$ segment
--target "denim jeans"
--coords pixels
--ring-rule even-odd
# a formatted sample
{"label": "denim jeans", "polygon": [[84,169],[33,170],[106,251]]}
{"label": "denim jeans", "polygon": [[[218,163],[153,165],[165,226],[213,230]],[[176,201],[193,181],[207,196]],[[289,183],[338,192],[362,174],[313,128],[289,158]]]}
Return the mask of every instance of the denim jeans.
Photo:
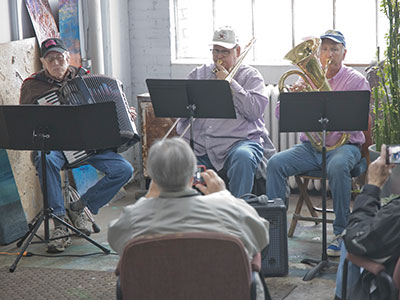
{"label": "denim jeans", "polygon": [[[337,272],[336,281],[336,293],[335,291],[336,296],[342,299],[343,300],[342,297],[343,265],[347,254],[347,250],[343,241],[341,241],[341,249],[340,260]],[[347,298],[349,297],[350,293],[354,288],[359,278],[362,271],[358,266],[354,265],[350,262],[348,262],[347,285],[346,292]]]}
{"label": "denim jeans", "polygon": [[[333,206],[335,214],[335,220],[333,224],[334,234],[337,235],[342,233],[346,226],[350,211],[349,207],[350,203],[352,185],[350,172],[361,159],[361,153],[358,147],[354,145],[346,144],[334,150],[328,151],[326,157],[327,177],[332,194],[333,200]],[[313,148],[309,141],[304,143],[296,145],[292,148],[278,153],[272,156],[268,162],[266,180],[266,191],[268,198],[272,199],[279,198],[284,199],[287,204],[286,193],[287,176],[298,175],[306,172],[321,169],[322,158],[322,154]]]}
{"label": "denim jeans", "polygon": [[[256,169],[263,156],[263,149],[260,144],[252,141],[242,141],[235,144],[229,151],[225,159],[224,168],[226,170],[229,183],[228,189],[235,197],[239,197],[252,191]],[[209,159],[208,154],[203,156],[197,157],[198,164],[205,165],[207,169],[215,169]]]}
{"label": "denim jeans", "polygon": [[[105,175],[81,197],[82,200],[93,214],[97,214],[100,208],[109,202],[119,190],[131,177],[133,173],[133,168],[130,163],[118,154],[112,151],[108,151],[91,156],[87,162]],[[52,208],[55,215],[65,215],[65,209],[63,196],[61,186],[61,180],[60,171],[65,163],[65,159],[63,155],[60,151],[52,151],[46,155],[47,185],[48,205]],[[40,152],[35,159],[35,164],[38,171],[41,186],[43,192],[42,179],[42,173],[41,156]]]}

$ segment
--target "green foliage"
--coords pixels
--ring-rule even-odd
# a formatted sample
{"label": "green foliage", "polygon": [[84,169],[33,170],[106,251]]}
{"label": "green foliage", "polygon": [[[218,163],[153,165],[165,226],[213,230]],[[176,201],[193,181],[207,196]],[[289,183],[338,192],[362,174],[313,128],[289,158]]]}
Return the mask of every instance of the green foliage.
{"label": "green foliage", "polygon": [[[372,88],[372,92],[374,99],[374,112],[375,118],[373,130],[374,139],[376,144],[376,149],[380,149],[382,143],[387,144],[400,144],[400,81],[399,77],[400,55],[400,29],[399,12],[400,0],[381,0],[381,9],[385,14],[389,22],[389,30],[385,37],[387,47],[384,53],[385,57],[382,65],[377,66],[378,70],[377,74],[380,80],[378,85]],[[378,62],[379,60],[379,52],[378,54]]]}

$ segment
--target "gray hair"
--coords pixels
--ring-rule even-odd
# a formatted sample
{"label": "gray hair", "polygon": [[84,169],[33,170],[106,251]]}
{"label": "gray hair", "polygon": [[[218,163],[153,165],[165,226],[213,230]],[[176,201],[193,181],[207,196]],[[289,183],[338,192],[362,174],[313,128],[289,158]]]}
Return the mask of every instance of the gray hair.
{"label": "gray hair", "polygon": [[173,138],[157,141],[150,149],[147,161],[147,171],[150,176],[162,191],[172,192],[175,191],[181,191],[185,189],[195,172],[197,163],[195,155],[189,145],[183,139],[176,137]]}

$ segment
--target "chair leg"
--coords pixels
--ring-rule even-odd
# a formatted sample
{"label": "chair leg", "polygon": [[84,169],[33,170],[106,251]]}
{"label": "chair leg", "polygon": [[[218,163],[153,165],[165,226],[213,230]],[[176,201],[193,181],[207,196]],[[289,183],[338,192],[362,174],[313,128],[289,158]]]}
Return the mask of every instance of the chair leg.
{"label": "chair leg", "polygon": [[[312,217],[318,218],[318,216],[315,210],[308,193],[307,191],[307,187],[310,180],[309,178],[304,178],[304,182],[303,183],[300,177],[296,177],[296,180],[300,190],[300,196],[301,194],[303,198]],[[316,222],[317,225],[320,222]]]}
{"label": "chair leg", "polygon": [[[308,178],[304,178],[304,182],[300,177],[296,176],[295,177],[296,181],[299,188],[299,198],[295,209],[289,229],[288,233],[288,237],[292,237],[293,235],[298,222],[298,220],[302,220],[303,216],[301,214],[301,210],[304,202],[305,202],[310,213],[312,217],[317,218],[319,218],[316,212],[315,211],[310,198],[307,191],[307,187],[310,179]],[[315,221],[315,224],[318,224],[320,222]]]}
{"label": "chair leg", "polygon": [[300,194],[295,210],[293,214],[291,222],[288,233],[288,237],[292,237],[293,235],[298,222],[298,217],[300,214],[301,210],[304,200],[303,201],[303,196]]}

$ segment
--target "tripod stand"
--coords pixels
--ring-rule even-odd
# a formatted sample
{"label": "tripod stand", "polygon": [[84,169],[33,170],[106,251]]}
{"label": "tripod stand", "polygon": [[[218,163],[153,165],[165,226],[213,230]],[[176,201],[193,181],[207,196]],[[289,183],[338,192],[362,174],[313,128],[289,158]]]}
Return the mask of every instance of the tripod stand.
{"label": "tripod stand", "polygon": [[[121,142],[114,103],[109,102],[98,104],[75,106],[0,106],[0,147],[17,150],[40,150],[42,171],[43,210],[38,214],[29,230],[17,244],[18,248],[24,244],[16,259],[10,268],[9,272],[14,272],[18,263],[42,224],[44,222],[44,238],[39,238],[41,243],[47,243],[51,240],[49,236],[49,219],[55,220],[68,228],[77,235],[82,237],[102,250],[105,254],[109,254],[110,250],[104,247],[53,213],[53,209],[48,206],[46,153],[52,150],[76,150],[85,149],[89,150],[104,149],[115,147]],[[69,120],[70,124],[66,127],[65,120]],[[63,238],[68,236],[56,237]]]}
{"label": "tripod stand", "polygon": [[[327,131],[355,131],[366,130],[368,125],[370,91],[334,91],[336,92],[284,93],[280,95],[280,120],[279,124],[281,132],[322,131],[322,152],[321,150],[322,162],[321,167],[322,175],[322,251],[320,260],[316,259],[306,258],[300,262],[310,264],[316,264],[313,268],[307,272],[303,278],[304,282],[312,279],[323,270],[336,264],[328,260],[327,249],[326,188],[326,135]],[[359,111],[357,115],[351,114],[355,111]]]}

